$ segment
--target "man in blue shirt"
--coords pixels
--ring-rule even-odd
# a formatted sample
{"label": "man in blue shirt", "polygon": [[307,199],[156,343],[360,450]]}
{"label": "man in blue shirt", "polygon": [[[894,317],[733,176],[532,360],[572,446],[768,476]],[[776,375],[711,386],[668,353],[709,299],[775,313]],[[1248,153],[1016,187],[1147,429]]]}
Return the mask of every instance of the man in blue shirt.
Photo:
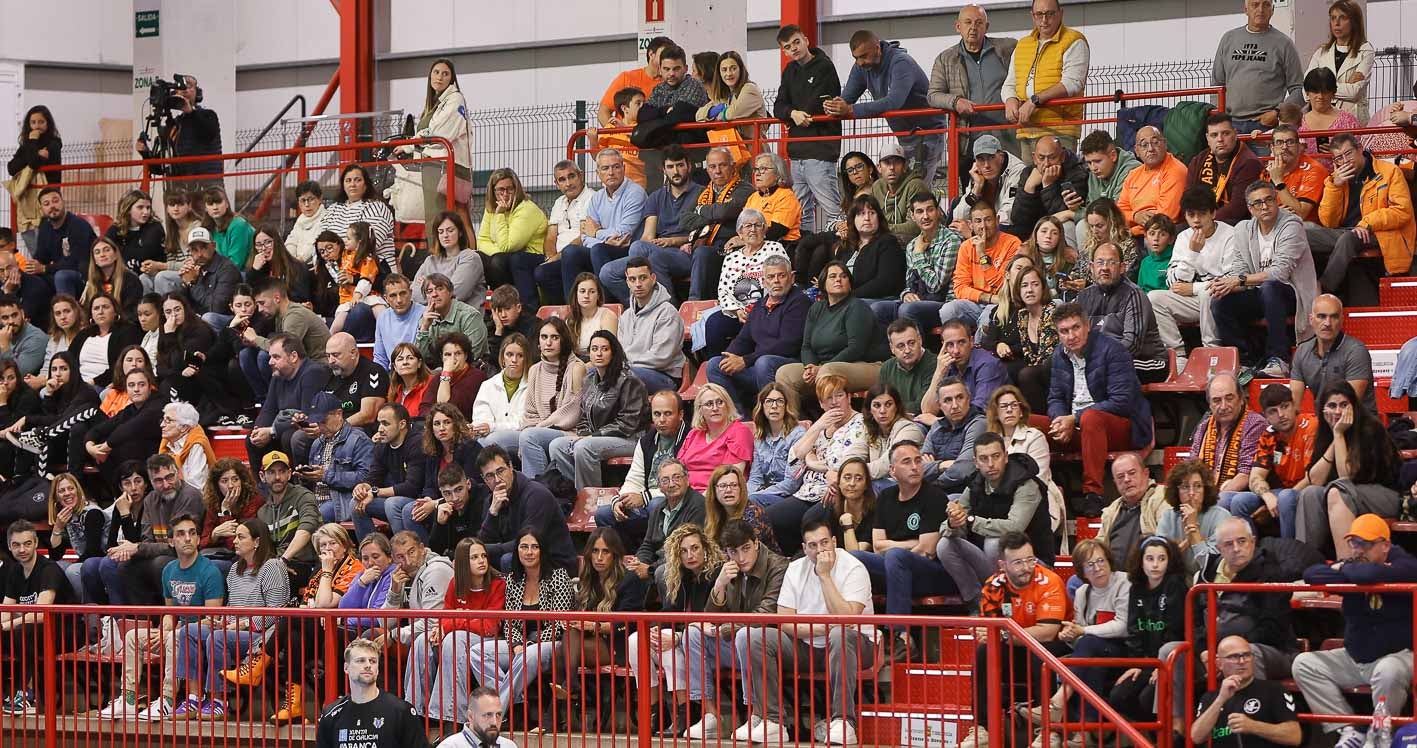
{"label": "man in blue shirt", "polygon": [[46,220],[40,223],[36,249],[32,257],[44,266],[45,276],[58,293],[80,297],[84,286],[84,277],[87,272],[91,247],[96,238],[94,230],[87,221],[68,212],[62,195],[57,185],[42,188],[39,198],[41,211]]}
{"label": "man in blue shirt", "polygon": [[[176,682],[175,636],[179,622],[177,614],[163,615],[160,633],[146,624],[130,628],[124,636],[123,651],[122,692],[98,713],[101,719],[121,719],[134,718],[145,721],[160,721],[170,719],[175,708]],[[221,574],[215,563],[199,553],[200,527],[191,515],[181,515],[172,521],[170,542],[177,557],[164,567],[161,583],[165,604],[170,607],[219,607],[224,603],[225,585]],[[159,636],[163,647],[163,667],[162,694],[141,711],[137,704],[137,679],[146,668],[138,656],[151,650],[148,637]],[[197,615],[183,615],[181,623],[195,622]]]}
{"label": "man in blue shirt", "polygon": [[624,158],[618,150],[609,147],[596,155],[596,169],[604,188],[592,198],[587,217],[581,223],[582,243],[569,245],[562,252],[559,266],[564,296],[571,301],[575,279],[582,272],[598,272],[609,261],[627,256],[632,239],[640,232],[647,194],[638,183],[626,179]]}
{"label": "man in blue shirt", "polygon": [[376,320],[373,361],[393,375],[393,350],[400,342],[412,342],[418,330],[420,321],[426,311],[424,306],[413,301],[410,281],[404,276],[393,273],[385,279],[383,298],[390,308]]}
{"label": "man in blue shirt", "polygon": [[975,350],[968,326],[958,319],[945,323],[941,331],[942,343],[941,353],[936,360],[936,369],[931,385],[922,397],[919,421],[931,426],[938,419],[939,403],[937,395],[941,382],[950,377],[959,378],[972,394],[970,403],[982,411],[987,411],[989,399],[997,388],[1010,383],[1007,370],[995,355],[984,349]]}
{"label": "man in blue shirt", "polygon": [[[642,238],[633,242],[629,248],[628,257],[643,256],[648,257],[661,252],[681,252],[680,247],[689,241],[689,234],[680,229],[679,216],[684,206],[693,203],[703,188],[690,179],[691,163],[683,148],[677,145],[670,145],[663,150],[663,167],[664,185],[648,195],[644,207],[644,225]],[[599,270],[600,282],[619,303],[628,305],[630,294],[625,278],[627,257],[606,262]],[[568,303],[576,303],[574,299],[568,299]]]}
{"label": "man in blue shirt", "polygon": [[[849,44],[855,62],[840,96],[826,101],[823,108],[832,116],[864,118],[879,116],[887,111],[929,108],[928,96],[929,80],[924,71],[897,42],[884,42],[873,31],[861,30],[852,35]],[[930,135],[897,135],[898,142],[910,160],[912,169],[921,174],[927,187],[931,186],[944,151],[943,133],[937,132]],[[886,120],[893,132],[909,132],[920,129],[942,130],[945,126],[944,116],[939,114],[916,117],[893,117]],[[855,103],[868,89],[874,100],[864,103]]]}

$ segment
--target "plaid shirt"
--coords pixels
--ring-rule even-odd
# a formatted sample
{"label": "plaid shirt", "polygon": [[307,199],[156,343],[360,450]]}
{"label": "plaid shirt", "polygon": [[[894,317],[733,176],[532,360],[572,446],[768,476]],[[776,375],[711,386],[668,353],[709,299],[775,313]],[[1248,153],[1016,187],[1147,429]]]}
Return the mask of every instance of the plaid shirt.
{"label": "plaid shirt", "polygon": [[709,98],[703,86],[696,78],[686,77],[678,87],[671,87],[666,82],[661,82],[655,86],[646,103],[662,110],[668,109],[674,103],[683,102],[691,105],[696,108],[701,107],[708,102]]}
{"label": "plaid shirt", "polygon": [[931,296],[937,301],[946,302],[954,299],[952,279],[963,238],[956,231],[942,224],[923,253],[916,252],[914,242],[907,246],[905,251],[907,267],[904,293],[915,293],[923,297]]}

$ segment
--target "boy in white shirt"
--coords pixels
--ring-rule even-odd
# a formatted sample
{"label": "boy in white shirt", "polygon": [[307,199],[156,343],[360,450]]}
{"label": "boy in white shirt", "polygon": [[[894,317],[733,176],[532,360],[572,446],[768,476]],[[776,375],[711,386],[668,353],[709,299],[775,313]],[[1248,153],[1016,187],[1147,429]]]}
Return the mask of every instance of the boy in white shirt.
{"label": "boy in white shirt", "polygon": [[1153,308],[1163,345],[1176,353],[1176,371],[1184,370],[1187,358],[1185,347],[1178,323],[1200,324],[1202,345],[1209,347],[1219,346],[1220,342],[1212,314],[1208,286],[1210,281],[1224,274],[1224,259],[1230,250],[1234,229],[1231,225],[1215,221],[1216,205],[1214,195],[1210,189],[1202,186],[1194,186],[1185,190],[1181,199],[1181,208],[1187,227],[1177,235],[1167,274],[1168,289],[1149,291],[1148,297]]}

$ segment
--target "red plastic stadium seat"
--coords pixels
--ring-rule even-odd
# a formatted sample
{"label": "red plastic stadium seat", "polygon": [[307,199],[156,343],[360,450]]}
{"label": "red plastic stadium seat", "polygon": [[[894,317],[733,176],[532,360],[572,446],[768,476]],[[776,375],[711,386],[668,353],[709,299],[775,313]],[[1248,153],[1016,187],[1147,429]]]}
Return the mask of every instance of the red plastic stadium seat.
{"label": "red plastic stadium seat", "polygon": [[564,319],[569,315],[570,307],[566,305],[546,305],[538,308],[537,315],[540,319],[545,320],[555,316]]}
{"label": "red plastic stadium seat", "polygon": [[685,301],[678,310],[685,326],[684,336],[687,341],[690,337],[690,329],[705,311],[717,306],[717,300],[704,300],[700,301]]}
{"label": "red plastic stadium seat", "polygon": [[618,489],[611,487],[587,487],[578,491],[574,507],[567,519],[567,525],[571,532],[589,532],[595,529],[594,512],[599,507],[602,498],[613,500],[618,494]]}
{"label": "red plastic stadium seat", "polygon": [[1233,347],[1221,347],[1213,348],[1199,347],[1191,351],[1184,370],[1173,374],[1166,382],[1154,384],[1143,385],[1142,390],[1147,393],[1203,393],[1210,376],[1219,373],[1235,374],[1239,371],[1238,350]]}
{"label": "red plastic stadium seat", "polygon": [[94,229],[97,235],[103,236],[114,223],[114,219],[105,214],[86,214],[78,213],[79,216],[87,221]]}

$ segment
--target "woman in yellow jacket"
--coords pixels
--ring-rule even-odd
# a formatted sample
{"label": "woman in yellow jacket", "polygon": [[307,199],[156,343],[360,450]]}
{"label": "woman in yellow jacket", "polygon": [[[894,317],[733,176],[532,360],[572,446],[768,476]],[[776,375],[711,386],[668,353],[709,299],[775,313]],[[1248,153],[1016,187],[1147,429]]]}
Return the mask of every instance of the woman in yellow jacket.
{"label": "woman in yellow jacket", "polygon": [[[1348,273],[1349,264],[1365,249],[1376,248],[1380,250],[1387,275],[1406,275],[1412,266],[1417,229],[1410,190],[1401,167],[1374,157],[1365,151],[1355,136],[1344,132],[1330,139],[1333,169],[1326,181],[1318,213],[1322,227],[1309,226],[1307,233],[1313,254],[1329,254],[1328,261],[1320,278],[1321,289],[1334,293],[1346,291],[1342,296],[1349,305],[1368,306],[1378,304],[1377,284],[1368,273]],[[1361,182],[1358,222],[1350,226],[1344,225],[1349,209],[1351,184]]]}
{"label": "woman in yellow jacket", "polygon": [[482,256],[489,287],[494,289],[505,283],[511,283],[516,287],[526,310],[534,313],[539,304],[533,272],[544,259],[543,250],[548,224],[547,216],[527,195],[518,176],[509,168],[501,168],[491,173],[486,194],[486,208],[478,233],[477,250]]}

